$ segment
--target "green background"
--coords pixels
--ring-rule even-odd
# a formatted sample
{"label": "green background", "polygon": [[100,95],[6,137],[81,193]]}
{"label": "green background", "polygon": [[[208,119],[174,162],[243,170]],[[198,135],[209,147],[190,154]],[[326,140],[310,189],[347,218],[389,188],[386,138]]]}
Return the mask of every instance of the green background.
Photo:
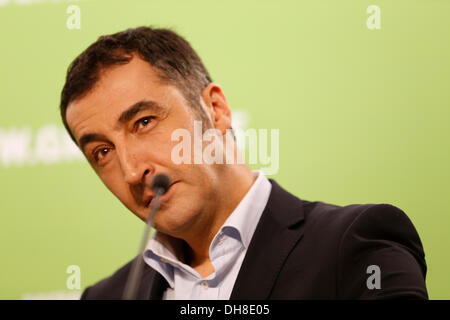
{"label": "green background", "polygon": [[[68,65],[80,52],[101,35],[143,25],[173,28],[187,39],[201,56],[214,81],[221,84],[232,110],[247,110],[249,117],[248,128],[280,129],[280,168],[274,178],[289,191],[306,200],[317,200],[342,205],[354,203],[390,203],[404,210],[412,220],[422,238],[428,266],[427,285],[431,299],[450,299],[450,194],[450,18],[450,0],[260,1],[165,1],[96,0],[72,2],[62,1],[19,5],[12,0],[0,7],[0,133],[13,128],[28,127],[35,134],[40,127],[53,123],[62,128],[58,110],[59,98]],[[67,265],[81,266],[81,289],[107,276],[135,256],[143,228],[143,224],[109,192],[87,163],[84,159],[50,164],[0,165],[0,248],[1,252],[0,299],[21,299],[27,294],[66,291]],[[72,3],[81,8],[81,30],[69,30],[66,26],[67,8]],[[368,30],[366,8],[373,3],[381,8],[381,30]]]}

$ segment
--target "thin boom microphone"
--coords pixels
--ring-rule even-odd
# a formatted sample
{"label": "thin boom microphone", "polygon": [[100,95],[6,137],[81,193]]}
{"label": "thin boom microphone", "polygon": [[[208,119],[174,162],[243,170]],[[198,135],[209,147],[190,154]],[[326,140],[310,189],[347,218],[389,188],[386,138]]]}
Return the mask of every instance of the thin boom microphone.
{"label": "thin boom microphone", "polygon": [[147,225],[150,225],[150,227],[153,227],[153,219],[154,215],[159,208],[159,195],[160,196],[166,193],[170,186],[170,180],[167,175],[163,174],[157,174],[153,180],[152,189],[154,193],[155,203],[158,203],[158,205],[155,210],[151,210],[149,215],[147,219]]}
{"label": "thin boom microphone", "polygon": [[162,174],[158,174],[153,181],[152,188],[154,195],[151,207],[150,212],[147,218],[146,225],[142,239],[139,251],[139,255],[133,263],[132,267],[127,280],[123,295],[123,300],[135,300],[137,295],[137,291],[140,283],[143,267],[144,260],[143,259],[143,254],[147,243],[150,230],[153,226],[153,218],[159,208],[159,200],[160,196],[167,192],[170,186],[170,180],[167,175]]}

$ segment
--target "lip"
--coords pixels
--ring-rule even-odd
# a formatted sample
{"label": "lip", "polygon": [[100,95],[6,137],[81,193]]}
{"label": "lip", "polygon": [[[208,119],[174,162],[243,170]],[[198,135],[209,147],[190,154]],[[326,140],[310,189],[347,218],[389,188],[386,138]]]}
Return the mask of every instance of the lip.
{"label": "lip", "polygon": [[152,194],[151,196],[147,197],[147,201],[145,203],[145,207],[148,208],[153,198]]}
{"label": "lip", "polygon": [[[146,199],[145,204],[145,208],[149,208],[151,204],[154,197],[153,192],[152,192],[146,196],[145,199]],[[160,201],[165,199],[172,188],[172,186],[178,182],[179,181],[176,181],[172,183],[164,194],[160,196]]]}

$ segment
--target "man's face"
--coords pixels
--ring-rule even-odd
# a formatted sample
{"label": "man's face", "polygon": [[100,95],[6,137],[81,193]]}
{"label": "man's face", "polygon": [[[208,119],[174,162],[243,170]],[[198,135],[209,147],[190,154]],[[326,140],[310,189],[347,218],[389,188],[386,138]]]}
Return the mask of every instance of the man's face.
{"label": "man's face", "polygon": [[191,106],[186,101],[181,93],[176,87],[161,83],[155,70],[145,61],[135,56],[128,64],[112,66],[101,73],[99,81],[87,95],[70,103],[66,114],[68,125],[92,167],[109,190],[118,197],[123,204],[144,221],[149,213],[149,201],[152,194],[150,187],[153,177],[159,173],[164,173],[171,179],[171,185],[168,191],[161,199],[161,208],[154,220],[155,227],[164,232],[175,236],[195,224],[198,219],[208,219],[202,213],[213,207],[214,191],[218,189],[219,185],[215,167],[211,165],[193,164],[175,164],[171,159],[172,148],[180,142],[171,140],[171,134],[175,129],[186,128],[193,138],[194,120],[199,120]]}

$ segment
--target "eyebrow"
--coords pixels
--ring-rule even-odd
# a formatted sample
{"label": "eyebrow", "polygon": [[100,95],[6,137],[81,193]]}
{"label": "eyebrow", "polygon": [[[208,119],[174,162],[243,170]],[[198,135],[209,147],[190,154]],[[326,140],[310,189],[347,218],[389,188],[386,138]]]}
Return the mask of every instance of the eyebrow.
{"label": "eyebrow", "polygon": [[[135,103],[122,112],[117,121],[117,126],[119,127],[130,120],[136,115],[142,111],[151,110],[156,113],[161,113],[165,110],[158,102],[150,100],[142,100]],[[108,141],[108,139],[105,135],[97,133],[88,133],[81,136],[79,143],[80,147],[84,152],[85,145],[93,141],[101,140]]]}
{"label": "eyebrow", "polygon": [[151,100],[144,100],[137,102],[126,109],[128,110],[123,111],[118,120],[118,125],[124,124],[134,117],[137,114],[142,111],[147,110],[151,110],[158,113],[161,113],[164,109],[159,103]]}
{"label": "eyebrow", "polygon": [[106,141],[108,140],[107,137],[102,134],[94,133],[90,133],[83,135],[80,139],[79,145],[80,143],[80,147],[84,152],[85,145],[93,141],[103,140]]}

